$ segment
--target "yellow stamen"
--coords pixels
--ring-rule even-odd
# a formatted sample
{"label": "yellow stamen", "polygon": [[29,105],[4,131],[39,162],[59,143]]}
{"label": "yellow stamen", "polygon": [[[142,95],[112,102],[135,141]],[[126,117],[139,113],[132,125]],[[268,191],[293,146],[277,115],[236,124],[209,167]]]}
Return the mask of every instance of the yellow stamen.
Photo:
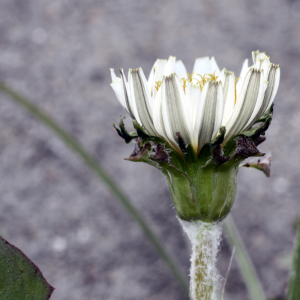
{"label": "yellow stamen", "polygon": [[[185,93],[186,93],[186,87],[188,86],[187,83],[189,82],[193,82],[193,79],[196,80],[194,77],[194,74],[196,75],[195,76],[199,76],[200,78],[201,79],[196,82],[196,85],[199,85],[201,90],[202,90],[205,84],[208,80],[213,81],[217,81],[218,76],[215,75],[216,71],[212,74],[204,74],[203,76],[199,74],[196,74],[193,71],[191,74],[187,73],[188,77],[188,79],[184,78],[182,78],[179,80],[183,82],[183,86],[182,86]],[[155,87],[157,91],[158,91],[161,86],[162,82],[163,81],[159,81],[155,82],[156,86]],[[238,77],[237,81],[239,79]]]}
{"label": "yellow stamen", "polygon": [[192,74],[187,73],[187,74],[189,78],[188,80],[190,81],[188,82],[192,82],[193,76],[195,72],[190,73]]}
{"label": "yellow stamen", "polygon": [[215,71],[216,72],[215,70],[213,74],[207,74],[207,75],[209,78],[210,79],[213,81],[216,81],[218,77],[218,76],[215,75]]}
{"label": "yellow stamen", "polygon": [[215,70],[213,74],[204,74],[203,76],[199,74],[196,74],[197,77],[198,75],[201,79],[195,84],[199,84],[201,90],[202,90],[205,84],[208,80],[215,81],[217,81],[218,76],[215,75],[215,71],[216,72]]}
{"label": "yellow stamen", "polygon": [[160,87],[162,83],[161,81],[159,81],[155,82],[156,86],[155,87],[157,91],[158,91],[158,90]]}
{"label": "yellow stamen", "polygon": [[[183,78],[179,81],[183,81],[183,87],[185,93],[185,88],[187,87],[186,82],[189,81],[185,78]],[[188,75],[189,75],[189,74],[188,73]]]}

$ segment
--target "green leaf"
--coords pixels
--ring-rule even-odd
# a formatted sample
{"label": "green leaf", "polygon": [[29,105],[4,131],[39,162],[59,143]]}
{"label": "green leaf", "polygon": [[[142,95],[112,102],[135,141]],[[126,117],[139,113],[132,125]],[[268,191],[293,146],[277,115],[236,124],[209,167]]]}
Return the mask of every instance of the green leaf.
{"label": "green leaf", "polygon": [[45,300],[50,298],[54,288],[46,281],[38,267],[20,250],[8,242],[0,236],[0,300]]}
{"label": "green leaf", "polygon": [[296,241],[294,253],[292,270],[291,270],[289,283],[287,296],[287,300],[299,300],[300,298],[300,217],[298,220]]}

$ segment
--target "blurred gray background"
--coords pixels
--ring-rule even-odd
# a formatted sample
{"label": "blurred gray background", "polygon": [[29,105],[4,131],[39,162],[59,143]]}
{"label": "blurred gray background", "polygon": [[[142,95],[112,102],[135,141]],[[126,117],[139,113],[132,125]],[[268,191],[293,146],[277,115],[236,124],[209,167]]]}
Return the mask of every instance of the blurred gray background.
{"label": "blurred gray background", "polygon": [[[284,0],[252,1],[243,0],[213,1],[169,1],[31,0],[0,0],[0,79],[30,98],[87,147],[123,189],[159,236],[187,275],[189,264],[189,245],[177,221],[165,180],[160,172],[148,165],[132,163],[122,160],[132,152],[133,144],[126,145],[111,126],[126,114],[111,90],[109,68],[123,69],[141,67],[147,75],[155,60],[173,55],[182,60],[191,72],[195,57],[214,55],[220,67],[239,72],[245,58],[251,58],[251,50],[266,51],[272,62],[280,64],[282,77],[275,103],[274,121],[267,134],[267,141],[259,147],[261,151],[271,150],[273,155],[271,178],[267,178],[259,171],[244,169],[239,172],[237,200],[232,212],[269,298],[283,296],[287,284],[289,260],[291,255],[295,230],[294,225],[299,212],[300,179],[299,156],[300,148],[299,137],[300,115],[299,87],[300,71],[300,1]],[[1,93],[0,101],[0,231],[7,239],[25,252],[40,268],[47,279],[56,289],[51,299],[58,300],[104,299],[109,300],[135,300],[186,299],[170,273],[137,226],[108,190],[68,148],[32,116]],[[229,273],[226,289],[226,299],[249,299],[235,261]],[[220,273],[225,277],[231,253],[229,246],[223,238],[219,260]],[[128,117],[126,125],[131,128]]]}

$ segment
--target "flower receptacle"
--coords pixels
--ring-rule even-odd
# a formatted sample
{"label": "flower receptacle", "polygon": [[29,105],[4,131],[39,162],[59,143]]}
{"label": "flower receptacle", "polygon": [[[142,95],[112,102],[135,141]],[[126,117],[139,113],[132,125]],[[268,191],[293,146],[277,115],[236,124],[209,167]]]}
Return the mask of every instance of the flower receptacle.
{"label": "flower receptacle", "polygon": [[138,128],[135,121],[134,126],[137,132],[133,133],[128,133],[125,128],[122,117],[120,124],[120,128],[116,128],[117,132],[124,138],[127,143],[134,139],[136,148],[127,160],[135,162],[143,162],[151,165],[161,170],[167,179],[173,202],[178,214],[179,218],[186,221],[192,221],[199,220],[210,223],[216,223],[221,221],[227,216],[231,209],[235,199],[237,184],[237,175],[239,168],[241,162],[247,158],[253,156],[262,156],[257,147],[264,139],[263,135],[268,128],[272,118],[272,107],[261,121],[260,126],[251,129],[233,137],[229,140],[224,142],[224,139],[226,131],[225,127],[221,127],[216,137],[209,143],[205,144],[197,155],[190,144],[186,144],[178,131],[177,136],[178,145],[181,150],[181,154],[174,150],[170,145],[160,138],[149,136],[142,128]]}
{"label": "flower receptacle", "polygon": [[224,219],[230,211],[235,199],[236,191],[236,177],[238,168],[224,164],[218,167],[211,166],[209,167],[199,168],[197,175],[194,181],[191,183],[184,175],[180,176],[168,172],[167,177],[171,194],[177,212],[180,219],[189,221],[196,220],[200,220],[206,222],[218,222]]}

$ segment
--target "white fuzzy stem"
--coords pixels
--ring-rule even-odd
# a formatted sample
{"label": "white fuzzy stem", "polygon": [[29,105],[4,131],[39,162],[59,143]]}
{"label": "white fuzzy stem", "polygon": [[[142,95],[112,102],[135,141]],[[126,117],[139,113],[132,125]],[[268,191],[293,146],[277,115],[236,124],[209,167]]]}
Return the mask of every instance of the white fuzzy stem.
{"label": "white fuzzy stem", "polygon": [[206,223],[199,220],[191,222],[179,220],[182,226],[184,231],[188,236],[192,245],[191,265],[190,272],[190,296],[191,300],[216,300],[216,290],[218,285],[219,277],[218,272],[216,267],[217,255],[220,243],[222,230],[220,223],[216,224]]}

